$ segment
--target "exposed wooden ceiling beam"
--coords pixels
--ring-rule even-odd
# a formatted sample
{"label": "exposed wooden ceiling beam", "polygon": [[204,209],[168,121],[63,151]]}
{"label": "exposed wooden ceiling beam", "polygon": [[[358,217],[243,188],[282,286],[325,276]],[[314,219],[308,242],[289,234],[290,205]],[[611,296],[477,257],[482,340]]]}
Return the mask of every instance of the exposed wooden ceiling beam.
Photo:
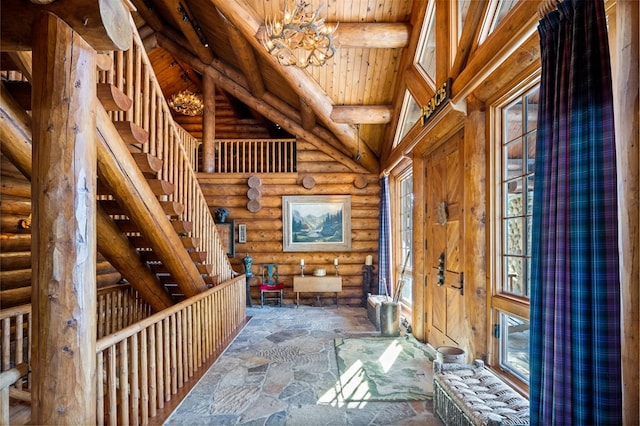
{"label": "exposed wooden ceiling beam", "polygon": [[[143,0],[131,0],[140,15],[146,24],[150,26],[153,30],[158,31],[163,30],[164,26],[163,21],[159,17],[155,11],[150,5],[150,2]],[[142,35],[141,33],[141,38],[143,38]]]}
{"label": "exposed wooden ceiling beam", "polygon": [[35,18],[42,12],[49,12],[60,18],[76,32],[97,51],[120,50],[129,50],[132,42],[129,10],[120,1],[76,0],[57,2],[44,5],[40,5],[20,0],[2,0],[2,8],[4,12],[0,14],[0,26],[2,30],[2,36],[0,40],[0,50],[4,51],[25,50],[32,50],[33,28]]}
{"label": "exposed wooden ceiling beam", "polygon": [[30,51],[14,51],[8,53],[11,59],[18,68],[23,75],[27,80],[31,81],[32,75],[32,55]]}
{"label": "exposed wooden ceiling beam", "polygon": [[[241,76],[236,75],[217,60],[208,65],[204,64],[188,52],[180,48],[179,44],[161,34],[156,35],[159,45],[194,68],[204,73],[210,73],[217,85],[224,90],[273,122],[279,125],[288,132],[309,142],[328,155],[358,172],[372,172],[362,164],[353,160],[352,156],[344,151],[344,146],[336,139],[328,135],[318,136],[320,126],[316,126],[312,131],[306,130],[294,119],[296,114],[294,109],[267,91],[261,100],[253,96],[250,92],[240,81],[245,79]],[[272,105],[277,102],[277,106]]]}
{"label": "exposed wooden ceiling beam", "polygon": [[[385,49],[402,48],[407,47],[411,29],[411,25],[404,23],[373,23],[369,22],[347,23],[334,23],[326,22],[327,26],[337,26],[333,35],[336,48],[372,48]],[[261,40],[265,30],[263,25],[258,29],[257,36]]]}
{"label": "exposed wooden ceiling beam", "polygon": [[327,23],[327,25],[338,25],[334,33],[335,45],[339,48],[403,48],[407,46],[411,30],[411,26],[406,23],[339,23],[337,24]]}
{"label": "exposed wooden ceiling beam", "polygon": [[204,39],[201,31],[197,30],[197,22],[193,14],[189,9],[185,1],[175,0],[162,0],[163,4],[172,15],[179,28],[190,45],[191,51],[195,53],[201,61],[207,64],[211,62],[213,58],[213,54],[209,48],[208,42]]}
{"label": "exposed wooden ceiling beam", "polygon": [[269,55],[262,45],[258,34],[263,23],[258,15],[246,3],[235,0],[208,0],[237,27],[258,53],[275,65],[276,69],[299,96],[313,108],[318,118],[347,148],[353,157],[359,150],[360,156],[360,162],[366,169],[375,173],[379,172],[379,163],[376,154],[363,142],[359,144],[356,140],[358,136],[354,127],[350,125],[333,121],[330,116],[333,106],[330,98],[308,72],[293,66],[285,67],[278,65],[276,59]]}
{"label": "exposed wooden ceiling beam", "polygon": [[300,99],[300,112],[302,125],[305,130],[310,130],[314,128],[316,124],[316,117],[315,113],[312,108],[304,99]]}
{"label": "exposed wooden ceiling beam", "polygon": [[335,105],[330,116],[333,120],[340,123],[355,124],[385,124],[390,122],[393,111],[393,107],[390,105],[340,105],[342,106]]}
{"label": "exposed wooden ceiling beam", "polygon": [[262,97],[266,90],[253,49],[251,46],[238,30],[223,16],[222,17],[225,23],[228,34],[229,40],[233,49],[236,53],[240,66],[249,86],[251,93],[258,98]]}

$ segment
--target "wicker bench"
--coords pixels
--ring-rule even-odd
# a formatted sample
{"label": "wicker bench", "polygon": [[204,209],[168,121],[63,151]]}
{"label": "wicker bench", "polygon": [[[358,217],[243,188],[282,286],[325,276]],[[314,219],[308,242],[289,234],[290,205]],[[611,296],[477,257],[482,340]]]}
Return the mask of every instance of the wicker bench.
{"label": "wicker bench", "polygon": [[447,425],[473,425],[477,426],[520,425],[529,425],[529,401],[511,388],[497,376],[485,367],[484,362],[480,360],[476,360],[473,365],[459,364],[444,364],[434,360],[434,413]]}

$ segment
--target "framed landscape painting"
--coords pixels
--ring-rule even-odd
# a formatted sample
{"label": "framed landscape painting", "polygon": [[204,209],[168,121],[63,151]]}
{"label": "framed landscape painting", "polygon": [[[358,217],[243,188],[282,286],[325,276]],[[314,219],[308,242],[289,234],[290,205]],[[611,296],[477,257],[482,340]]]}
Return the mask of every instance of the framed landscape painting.
{"label": "framed landscape painting", "polygon": [[283,250],[288,252],[301,251],[342,251],[351,249],[351,207],[350,196],[339,196],[283,196]]}

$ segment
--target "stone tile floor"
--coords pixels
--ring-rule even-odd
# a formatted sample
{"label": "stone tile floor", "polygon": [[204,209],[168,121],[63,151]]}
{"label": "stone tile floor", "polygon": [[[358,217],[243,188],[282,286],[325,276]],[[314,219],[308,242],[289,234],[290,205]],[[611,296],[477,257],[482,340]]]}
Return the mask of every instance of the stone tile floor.
{"label": "stone tile floor", "polygon": [[323,307],[301,306],[298,310],[294,306],[246,308],[251,320],[166,421],[164,425],[309,425],[443,425],[432,413],[432,401],[384,402],[344,402],[337,391],[339,380],[334,344],[334,337],[378,336],[379,333],[368,319],[366,308],[343,306]]}

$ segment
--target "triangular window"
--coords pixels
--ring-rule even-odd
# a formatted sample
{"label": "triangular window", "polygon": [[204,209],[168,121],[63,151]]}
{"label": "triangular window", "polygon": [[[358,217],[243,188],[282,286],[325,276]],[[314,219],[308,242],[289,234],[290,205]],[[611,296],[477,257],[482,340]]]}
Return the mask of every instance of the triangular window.
{"label": "triangular window", "polygon": [[416,123],[420,117],[421,108],[417,103],[408,90],[405,93],[400,116],[399,125],[397,129],[393,145],[394,149],[409,131]]}

